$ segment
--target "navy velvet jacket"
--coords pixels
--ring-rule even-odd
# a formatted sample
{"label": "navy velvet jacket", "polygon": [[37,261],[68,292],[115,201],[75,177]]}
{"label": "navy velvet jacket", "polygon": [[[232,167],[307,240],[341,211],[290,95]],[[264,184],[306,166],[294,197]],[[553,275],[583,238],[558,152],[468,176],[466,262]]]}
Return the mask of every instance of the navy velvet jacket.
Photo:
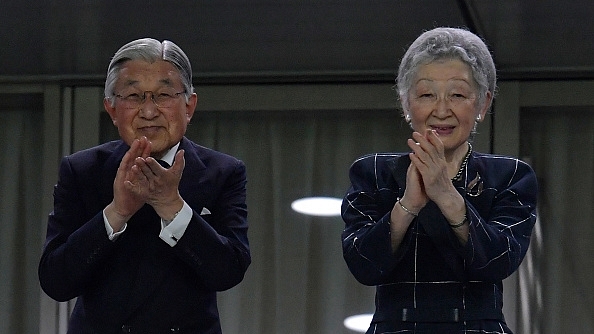
{"label": "navy velvet jacket", "polygon": [[536,221],[537,179],[529,165],[517,159],[472,152],[462,178],[453,183],[465,200],[470,232],[467,244],[462,246],[434,202],[429,202],[412,222],[397,252],[391,250],[389,219],[391,210],[398,198],[403,196],[406,185],[406,172],[410,162],[408,154],[375,154],[363,156],[354,162],[350,170],[351,187],[343,200],[342,216],[346,226],[342,235],[343,255],[350,270],[357,280],[364,284],[376,286],[376,309],[369,333],[376,333],[436,333],[461,333],[465,331],[497,333],[512,333],[505,324],[502,312],[502,280],[512,274],[519,266],[527,251],[533,227]]}
{"label": "navy velvet jacket", "polygon": [[60,165],[59,178],[54,190],[54,208],[49,216],[46,240],[39,266],[40,285],[48,295],[57,301],[66,301],[78,297],[69,324],[69,333],[221,333],[215,292],[231,288],[241,281],[251,261],[247,236],[246,175],[245,164],[233,157],[200,146],[183,137],[179,147],[185,150],[185,166],[179,188],[180,195],[193,210],[193,216],[182,238],[173,248],[159,238],[160,219],[152,207],[146,205],[129,220],[127,228],[115,241],[109,241],[101,212],[113,199],[113,183],[118,166],[129,147],[120,140],[111,142],[64,157]]}

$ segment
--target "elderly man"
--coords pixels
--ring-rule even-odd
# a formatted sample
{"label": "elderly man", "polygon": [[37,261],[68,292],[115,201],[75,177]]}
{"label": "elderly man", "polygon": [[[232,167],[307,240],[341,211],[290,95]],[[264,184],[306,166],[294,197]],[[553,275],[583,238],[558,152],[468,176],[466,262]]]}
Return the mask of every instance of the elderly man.
{"label": "elderly man", "polygon": [[121,138],[63,158],[54,192],[54,209],[49,215],[46,241],[39,267],[40,285],[48,295],[59,302],[79,297],[70,319],[68,333],[222,333],[216,302],[216,292],[231,288],[241,281],[251,261],[247,236],[246,173],[245,165],[238,159],[198,145],[183,136],[197,104],[197,96],[194,92],[190,62],[184,52],[173,42],[142,39],[127,43],[117,51],[109,65],[105,87],[104,107],[117,128]]}

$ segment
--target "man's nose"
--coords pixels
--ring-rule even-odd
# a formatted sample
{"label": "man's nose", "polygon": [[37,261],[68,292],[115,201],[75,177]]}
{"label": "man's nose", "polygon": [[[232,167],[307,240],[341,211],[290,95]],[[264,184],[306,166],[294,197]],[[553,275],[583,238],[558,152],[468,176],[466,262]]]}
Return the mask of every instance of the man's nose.
{"label": "man's nose", "polygon": [[157,105],[154,102],[151,97],[147,96],[144,102],[141,104],[140,109],[139,115],[144,118],[149,119],[150,119],[154,118],[158,116],[160,112]]}

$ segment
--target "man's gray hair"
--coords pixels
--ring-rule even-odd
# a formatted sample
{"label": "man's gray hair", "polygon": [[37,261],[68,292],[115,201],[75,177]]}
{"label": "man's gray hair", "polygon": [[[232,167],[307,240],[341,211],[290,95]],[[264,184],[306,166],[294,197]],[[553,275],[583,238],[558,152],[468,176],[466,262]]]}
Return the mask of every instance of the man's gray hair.
{"label": "man's gray hair", "polygon": [[188,58],[181,48],[171,41],[165,40],[163,42],[150,38],[143,38],[128,43],[123,46],[116,52],[109,65],[106,78],[104,92],[104,96],[113,103],[115,85],[118,79],[121,68],[123,63],[129,60],[143,60],[149,62],[154,62],[160,60],[168,61],[174,65],[179,71],[181,80],[185,90],[186,102],[192,93],[194,93],[194,88],[192,84],[192,71],[190,62]]}

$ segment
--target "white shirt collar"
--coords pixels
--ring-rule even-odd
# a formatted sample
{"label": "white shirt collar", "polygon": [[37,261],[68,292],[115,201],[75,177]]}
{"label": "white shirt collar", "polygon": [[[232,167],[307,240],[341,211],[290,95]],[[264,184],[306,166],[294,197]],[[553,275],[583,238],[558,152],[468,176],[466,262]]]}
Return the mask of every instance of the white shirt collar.
{"label": "white shirt collar", "polygon": [[173,165],[173,162],[179,146],[180,144],[179,142],[171,148],[160,160],[162,160],[166,162],[171,166]]}

